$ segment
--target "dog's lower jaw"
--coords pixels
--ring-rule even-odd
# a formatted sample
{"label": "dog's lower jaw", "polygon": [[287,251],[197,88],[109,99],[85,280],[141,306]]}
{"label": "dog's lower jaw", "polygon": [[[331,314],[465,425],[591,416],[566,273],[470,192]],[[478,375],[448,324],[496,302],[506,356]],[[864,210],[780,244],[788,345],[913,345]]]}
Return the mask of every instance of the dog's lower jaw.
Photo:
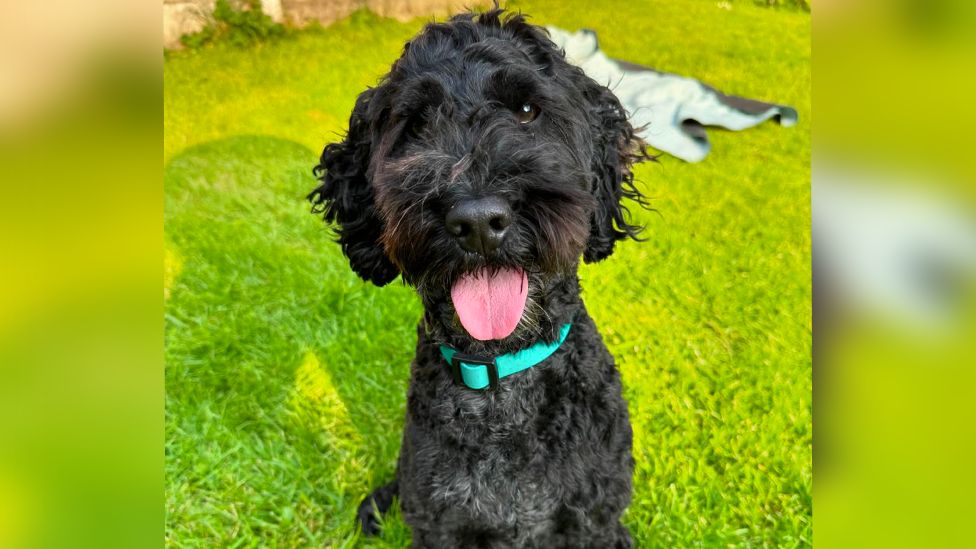
{"label": "dog's lower jaw", "polygon": [[413,528],[415,547],[628,547],[631,537],[618,521],[630,500],[633,463],[631,452],[632,435],[626,404],[622,397],[619,372],[577,295],[571,335],[556,353],[537,366],[504,379],[495,391],[477,391],[455,384],[433,338],[423,329],[418,330],[417,356],[412,369],[403,439],[397,477],[404,520]]}

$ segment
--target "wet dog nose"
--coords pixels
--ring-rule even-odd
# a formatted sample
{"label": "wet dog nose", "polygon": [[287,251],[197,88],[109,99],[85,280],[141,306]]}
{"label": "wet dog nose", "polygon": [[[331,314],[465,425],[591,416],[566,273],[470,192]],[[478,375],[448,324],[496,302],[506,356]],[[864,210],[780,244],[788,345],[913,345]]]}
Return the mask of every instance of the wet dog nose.
{"label": "wet dog nose", "polygon": [[499,248],[512,220],[512,210],[506,201],[499,197],[486,197],[458,202],[447,214],[445,221],[447,231],[458,241],[462,248],[468,251],[485,255]]}

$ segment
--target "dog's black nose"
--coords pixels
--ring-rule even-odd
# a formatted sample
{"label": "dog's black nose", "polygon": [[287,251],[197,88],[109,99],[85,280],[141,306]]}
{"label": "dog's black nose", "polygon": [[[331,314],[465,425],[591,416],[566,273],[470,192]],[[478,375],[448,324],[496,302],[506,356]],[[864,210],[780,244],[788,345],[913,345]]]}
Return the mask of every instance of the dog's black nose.
{"label": "dog's black nose", "polygon": [[457,239],[462,248],[468,251],[485,255],[499,248],[512,221],[512,211],[506,200],[495,196],[463,201],[454,206],[448,213],[445,220],[447,232]]}

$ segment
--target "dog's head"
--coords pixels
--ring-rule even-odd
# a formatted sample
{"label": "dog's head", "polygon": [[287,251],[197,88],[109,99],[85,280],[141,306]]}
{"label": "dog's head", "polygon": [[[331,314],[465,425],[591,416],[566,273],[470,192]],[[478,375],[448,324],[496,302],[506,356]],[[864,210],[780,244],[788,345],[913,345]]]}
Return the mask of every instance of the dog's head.
{"label": "dog's head", "polygon": [[322,184],[309,195],[315,210],[337,226],[338,239],[356,274],[381,286],[400,276],[418,290],[428,310],[440,307],[456,328],[463,327],[474,339],[483,341],[532,336],[533,326],[538,333],[547,289],[565,279],[574,280],[580,256],[590,263],[610,256],[616,242],[640,230],[626,220],[623,198],[642,199],[634,186],[629,166],[646,155],[616,96],[567,61],[541,28],[527,23],[523,17],[497,10],[457,16],[445,23],[432,23],[406,45],[402,54],[379,84],[358,96],[344,141],[326,146],[315,172]]}

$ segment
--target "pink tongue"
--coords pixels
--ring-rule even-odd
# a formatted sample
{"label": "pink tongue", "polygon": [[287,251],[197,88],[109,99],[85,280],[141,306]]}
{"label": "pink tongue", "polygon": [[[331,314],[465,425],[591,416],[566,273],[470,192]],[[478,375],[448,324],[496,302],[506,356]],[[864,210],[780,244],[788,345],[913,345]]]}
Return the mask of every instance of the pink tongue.
{"label": "pink tongue", "polygon": [[521,318],[527,298],[527,277],[523,270],[506,269],[490,274],[486,269],[470,273],[456,282],[451,291],[452,299],[462,325],[472,337],[478,340],[502,339],[511,334]]}

